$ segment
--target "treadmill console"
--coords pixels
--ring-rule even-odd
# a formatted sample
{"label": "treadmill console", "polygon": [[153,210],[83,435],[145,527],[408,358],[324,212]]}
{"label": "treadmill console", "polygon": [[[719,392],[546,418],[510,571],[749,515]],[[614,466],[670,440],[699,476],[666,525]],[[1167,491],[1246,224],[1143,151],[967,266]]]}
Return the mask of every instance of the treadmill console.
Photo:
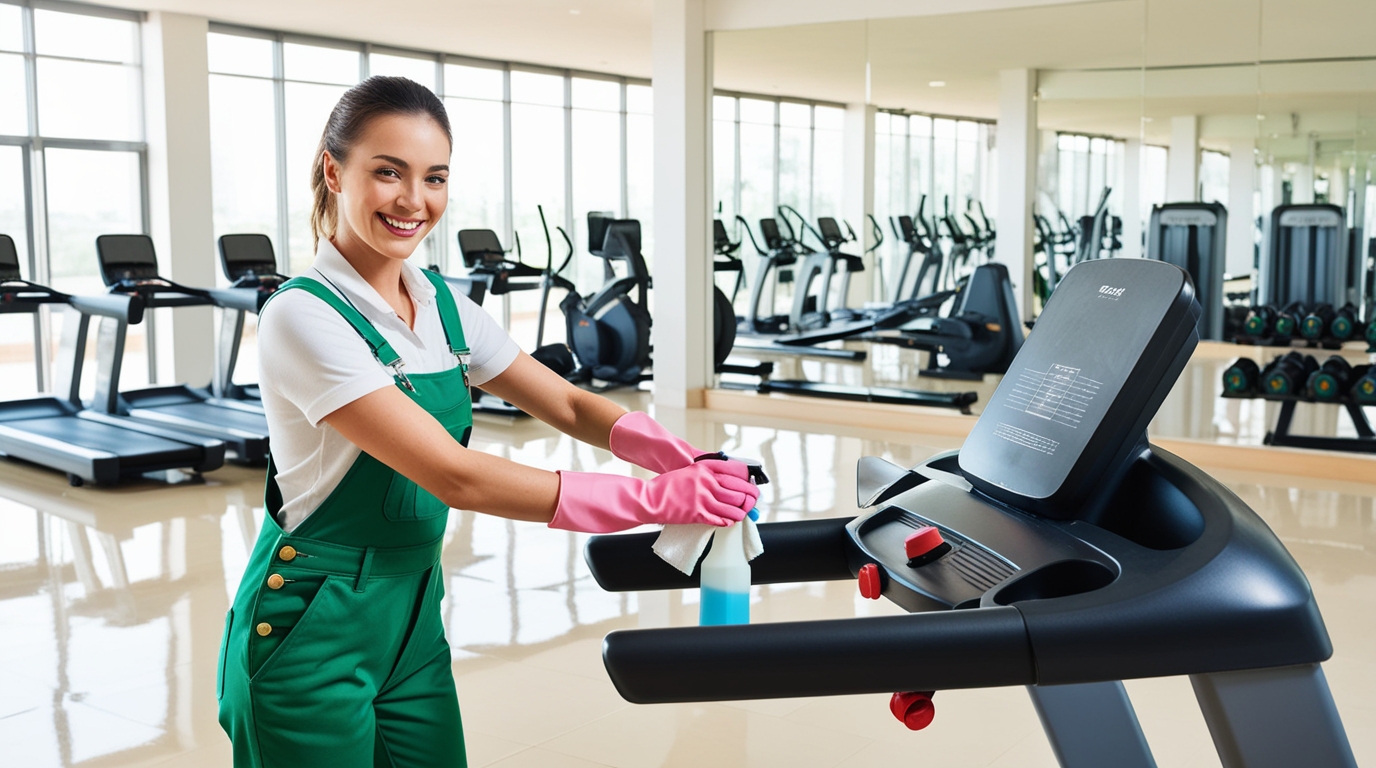
{"label": "treadmill console", "polygon": [[16,281],[22,278],[19,259],[16,246],[12,237],[6,234],[0,234],[0,282]]}
{"label": "treadmill console", "polygon": [[458,240],[463,260],[467,268],[472,269],[490,268],[507,262],[506,254],[495,232],[489,229],[465,229],[458,232]]}
{"label": "treadmill console", "polygon": [[97,249],[102,277],[107,287],[122,284],[138,285],[146,281],[159,280],[157,260],[153,242],[147,235],[102,235],[97,238]]}
{"label": "treadmill console", "polygon": [[969,436],[959,457],[959,470],[978,491],[1009,506],[1049,518],[1097,521],[1106,500],[1133,461],[1145,451],[1147,426],[1178,377],[1198,341],[1197,320],[1201,310],[1186,272],[1170,264],[1140,259],[1085,261],[1066,274]]}
{"label": "treadmill console", "polygon": [[223,236],[218,240],[223,272],[235,287],[258,287],[265,283],[271,283],[273,288],[285,280],[278,274],[274,250],[270,238],[262,234],[233,234]]}

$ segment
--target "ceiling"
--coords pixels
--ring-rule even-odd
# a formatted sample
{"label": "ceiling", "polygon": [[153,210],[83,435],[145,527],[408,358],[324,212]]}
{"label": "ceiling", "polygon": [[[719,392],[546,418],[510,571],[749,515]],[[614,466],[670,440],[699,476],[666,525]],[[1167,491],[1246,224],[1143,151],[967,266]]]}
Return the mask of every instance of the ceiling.
{"label": "ceiling", "polygon": [[999,69],[1019,68],[1041,69],[1038,110],[1041,127],[1169,143],[1171,116],[1201,115],[1201,142],[1223,149],[1234,139],[1280,140],[1293,135],[1357,139],[1376,110],[1376,1],[1356,0],[1112,0],[1105,2],[725,32],[716,35],[716,82],[721,87],[783,95],[802,94],[848,104],[866,100],[866,63],[869,67],[869,102],[885,108],[997,118]]}
{"label": "ceiling", "polygon": [[[722,89],[850,103],[869,102],[885,108],[990,118],[997,117],[997,79],[1001,68],[1043,69],[1039,114],[1042,127],[1167,142],[1171,115],[1201,114],[1201,140],[1223,144],[1234,138],[1317,132],[1332,138],[1339,124],[1355,125],[1376,109],[1376,69],[1371,61],[1255,68],[1254,62],[1376,58],[1376,0],[849,0],[706,0],[708,19],[718,26],[757,27],[772,16],[784,21],[866,14],[877,18],[720,31],[715,34],[715,84]],[[222,22],[418,49],[648,78],[651,74],[652,0],[416,0],[404,13],[380,12],[377,3],[353,0],[103,0],[117,6],[201,15]],[[943,14],[943,9],[991,8],[997,9]]]}

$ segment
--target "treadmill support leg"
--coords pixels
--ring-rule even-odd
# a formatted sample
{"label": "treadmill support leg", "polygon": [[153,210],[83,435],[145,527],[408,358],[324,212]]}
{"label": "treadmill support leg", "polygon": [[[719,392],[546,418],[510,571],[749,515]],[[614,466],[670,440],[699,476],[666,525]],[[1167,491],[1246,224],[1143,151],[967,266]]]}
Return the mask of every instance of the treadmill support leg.
{"label": "treadmill support leg", "polygon": [[1190,676],[1193,688],[1214,742],[1223,768],[1256,768],[1262,766],[1329,766],[1333,768],[1356,767],[1356,761],[1324,675],[1318,663],[1279,668],[1228,672]]}
{"label": "treadmill support leg", "polygon": [[1062,768],[1092,768],[1106,766],[1118,768],[1156,768],[1156,764],[1132,706],[1121,681],[1051,686],[1027,686],[1028,691],[1051,746]]}

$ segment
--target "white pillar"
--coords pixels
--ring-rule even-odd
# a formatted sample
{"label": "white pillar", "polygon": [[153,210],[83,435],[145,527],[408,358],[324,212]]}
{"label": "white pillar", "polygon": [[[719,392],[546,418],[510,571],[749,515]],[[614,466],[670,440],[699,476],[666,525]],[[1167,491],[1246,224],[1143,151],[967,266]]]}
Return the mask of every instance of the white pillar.
{"label": "white pillar", "polygon": [[712,41],[704,26],[704,0],[654,0],[652,27],[652,76],[654,104],[654,193],[655,251],[654,398],[656,405],[679,408],[700,407],[712,374],[712,325],[710,235],[711,146],[710,111],[712,80]]}
{"label": "white pillar", "polygon": [[[151,12],[142,32],[146,138],[148,147],[148,185],[151,230],[162,273],[174,281],[193,287],[214,286],[216,278],[211,169],[207,18],[166,12]],[[212,311],[209,307],[178,309],[175,323],[160,329],[159,347],[165,350],[169,335],[173,380],[200,386],[210,382],[214,363],[214,339]]]}
{"label": "white pillar", "polygon": [[1292,181],[1292,204],[1310,204],[1314,202],[1314,191],[1316,151],[1316,139],[1311,135],[1308,140],[1308,159],[1306,163],[1300,166]]}
{"label": "white pillar", "polygon": [[1130,139],[1125,142],[1122,166],[1122,190],[1121,194],[1123,230],[1122,235],[1123,248],[1120,254],[1124,257],[1140,257],[1144,255],[1143,236],[1144,226],[1141,199],[1141,158],[1142,142],[1138,139]]}
{"label": "white pillar", "polygon": [[998,162],[998,206],[996,220],[998,242],[995,251],[997,260],[1007,266],[1023,319],[1030,319],[1031,308],[1033,227],[1031,216],[1036,193],[1038,151],[1037,106],[1036,102],[1037,72],[1031,69],[1011,69],[1000,71],[999,113],[997,122]]}
{"label": "white pillar", "polygon": [[[1368,175],[1368,157],[1366,153],[1358,152],[1356,158],[1353,176],[1353,205],[1351,213],[1353,227],[1366,233],[1370,231],[1369,225],[1365,218],[1367,199]],[[1367,235],[1363,235],[1359,240],[1364,248]]]}
{"label": "white pillar", "polygon": [[1172,117],[1171,126],[1171,142],[1169,151],[1167,175],[1167,202],[1194,202],[1199,199],[1198,184],[1198,171],[1200,162],[1198,138],[1199,117],[1192,115]]}
{"label": "white pillar", "polygon": [[[874,210],[875,162],[875,119],[877,111],[873,105],[851,104],[846,109],[844,129],[842,213],[844,219],[853,223],[858,239],[855,246],[860,253],[874,245],[874,238],[867,216]],[[879,266],[877,259],[867,264],[865,272],[853,276],[847,302],[852,306],[861,306],[865,301],[882,299],[874,293],[878,284],[875,274]]]}
{"label": "white pillar", "polygon": [[1224,272],[1233,275],[1249,274],[1253,268],[1255,236],[1255,226],[1254,191],[1257,187],[1257,169],[1255,159],[1256,140],[1252,139],[1232,140],[1230,144],[1227,251]]}

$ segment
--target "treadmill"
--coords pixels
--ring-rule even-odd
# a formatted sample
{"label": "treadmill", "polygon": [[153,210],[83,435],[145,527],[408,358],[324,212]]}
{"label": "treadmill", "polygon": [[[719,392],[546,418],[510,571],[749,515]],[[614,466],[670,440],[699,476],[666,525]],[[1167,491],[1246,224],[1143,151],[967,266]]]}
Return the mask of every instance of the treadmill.
{"label": "treadmill", "polygon": [[[97,349],[97,361],[100,371],[92,409],[107,414],[126,416],[142,424],[161,426],[222,440],[238,462],[251,466],[266,466],[268,458],[268,426],[261,405],[231,398],[217,397],[209,390],[185,385],[157,386],[122,392],[118,388],[127,328],[126,322],[102,327]],[[97,249],[102,276],[112,295],[138,296],[148,309],[166,307],[213,306],[216,302],[212,291],[181,286],[160,276],[152,239],[146,235],[102,235],[97,238]]]}
{"label": "treadmill", "polygon": [[[1026,686],[1060,765],[1075,768],[1149,768],[1156,764],[1121,680],[1188,675],[1224,768],[1275,766],[1355,767],[1354,756],[1321,667],[1333,649],[1307,578],[1265,522],[1216,479],[1147,442],[1146,428],[1197,346],[1200,309],[1187,273],[1172,264],[1144,258],[1085,261],[1067,272],[964,446],[906,469],[869,456],[857,465],[860,516],[759,525],[764,551],[750,566],[756,584],[857,578],[863,597],[891,599],[910,615],[794,622],[617,631],[606,636],[602,657],[621,696],[636,704],[892,692],[890,711],[911,729],[927,727],[935,713],[932,695],[942,689]],[[592,537],[585,552],[594,577],[604,588],[615,591],[696,587],[700,566],[688,577],[652,554],[653,533]]]}
{"label": "treadmill", "polygon": [[229,234],[219,238],[218,243],[223,273],[232,285],[228,288],[209,291],[217,306],[223,310],[211,389],[213,397],[244,402],[261,410],[261,395],[257,384],[236,384],[233,380],[247,313],[258,314],[270,296],[290,278],[278,272],[272,241],[263,234]]}
{"label": "treadmill", "polygon": [[11,236],[0,234],[0,313],[37,313],[43,305],[66,305],[73,308],[65,322],[59,355],[58,389],[63,396],[39,397],[0,403],[0,453],[64,472],[73,487],[89,483],[107,485],[151,472],[176,469],[202,473],[221,467],[226,447],[221,441],[168,429],[133,425],[122,417],[83,410],[80,398],[80,385],[90,319],[95,315],[122,324],[140,321],[145,306],[139,296],[117,295],[94,297],[73,297],[21,279],[19,259]]}

